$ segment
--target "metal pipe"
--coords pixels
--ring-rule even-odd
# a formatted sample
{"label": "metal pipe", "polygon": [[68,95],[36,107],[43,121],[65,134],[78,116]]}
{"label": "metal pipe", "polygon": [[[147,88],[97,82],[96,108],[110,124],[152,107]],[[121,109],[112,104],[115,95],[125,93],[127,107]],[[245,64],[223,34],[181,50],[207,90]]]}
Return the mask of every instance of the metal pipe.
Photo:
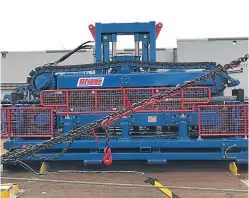
{"label": "metal pipe", "polygon": [[116,56],[116,42],[112,42],[112,57]]}
{"label": "metal pipe", "polygon": [[135,56],[139,56],[139,41],[135,41]]}

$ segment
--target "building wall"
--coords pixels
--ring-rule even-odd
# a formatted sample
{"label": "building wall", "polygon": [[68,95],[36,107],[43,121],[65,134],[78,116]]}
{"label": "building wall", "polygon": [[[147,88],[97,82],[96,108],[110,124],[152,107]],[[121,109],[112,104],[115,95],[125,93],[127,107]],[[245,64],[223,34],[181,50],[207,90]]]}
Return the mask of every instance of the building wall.
{"label": "building wall", "polygon": [[[35,51],[33,52],[9,52],[7,53],[5,58],[1,58],[2,65],[1,69],[2,77],[1,81],[4,83],[24,83],[29,75],[29,72],[36,68],[36,67],[41,66],[47,63],[53,62],[57,60],[65,54],[68,52],[62,51],[47,51],[49,52],[43,51]],[[92,53],[93,52],[87,52],[83,51],[85,52],[79,52],[73,55],[63,62],[63,64],[76,64],[89,63],[93,62]]]}
{"label": "building wall", "polygon": [[[232,61],[248,53],[248,38],[229,38],[225,39],[219,38],[216,39],[215,38],[211,39],[187,40],[185,39],[177,41],[177,62],[187,62],[200,61],[215,62],[223,65]],[[245,89],[245,95],[248,96],[248,62],[243,64],[235,70],[244,70],[240,73],[229,74],[232,78],[240,80],[240,85],[237,87]],[[227,88],[224,93],[226,95],[231,95],[231,93],[233,88]]]}

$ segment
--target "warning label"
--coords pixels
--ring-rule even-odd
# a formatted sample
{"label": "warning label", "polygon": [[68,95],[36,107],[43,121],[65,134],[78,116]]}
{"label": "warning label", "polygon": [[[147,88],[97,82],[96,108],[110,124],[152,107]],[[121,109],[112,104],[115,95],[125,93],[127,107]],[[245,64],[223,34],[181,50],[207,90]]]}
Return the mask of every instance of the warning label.
{"label": "warning label", "polygon": [[148,116],[148,122],[157,122],[157,116]]}

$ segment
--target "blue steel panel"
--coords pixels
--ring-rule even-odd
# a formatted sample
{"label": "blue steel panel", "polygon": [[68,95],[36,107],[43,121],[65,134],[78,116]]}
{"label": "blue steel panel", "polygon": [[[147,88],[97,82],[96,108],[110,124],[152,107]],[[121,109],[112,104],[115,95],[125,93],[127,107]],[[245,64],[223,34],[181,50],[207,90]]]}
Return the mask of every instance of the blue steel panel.
{"label": "blue steel panel", "polygon": [[[179,117],[175,119],[172,118],[174,115],[179,116],[181,115],[180,111],[179,113],[164,113],[164,117],[163,115],[162,113],[136,113],[132,114],[130,119],[129,120],[130,126],[161,126],[159,125],[168,126],[176,126],[179,121]],[[82,126],[94,121],[102,118],[103,117],[108,115],[107,113],[103,113],[101,114],[86,114],[76,115],[79,117],[79,121]],[[190,121],[187,123],[191,126],[196,126],[198,123],[198,117],[197,112],[192,112],[194,113],[186,113],[185,115],[192,119],[187,119]],[[148,122],[148,116],[157,116],[157,122],[153,123],[154,122]],[[112,126],[118,126],[122,123],[122,119],[112,124]],[[166,120],[167,121],[163,120],[165,115]],[[69,117],[73,117],[75,115],[73,115]]]}
{"label": "blue steel panel", "polygon": [[[215,160],[234,161],[234,159],[228,158],[224,158],[222,153],[208,152],[207,153],[199,152],[198,153],[192,152],[187,153],[183,152],[184,153],[112,153],[112,156],[113,160],[143,160],[147,161],[154,160],[186,160]],[[103,153],[99,153],[94,152],[90,153],[84,153],[66,154],[62,155],[58,160],[78,160],[82,161],[87,160],[91,161],[92,160],[96,161],[97,160],[102,160],[104,155]],[[236,157],[236,159],[245,161],[248,160],[248,153],[246,152],[241,152],[239,153],[233,153],[233,157]],[[48,153],[49,154],[40,154],[41,157],[52,157],[56,154],[52,154]],[[37,158],[33,157],[29,158],[31,159],[25,158],[23,159],[25,160],[37,160]]]}
{"label": "blue steel panel", "polygon": [[[151,139],[117,140],[111,140],[111,148],[141,148],[143,147],[158,148],[221,148],[223,144],[225,148],[227,148],[235,144],[237,148],[248,148],[248,141],[245,139],[238,139],[233,138],[229,139],[201,140],[182,140],[153,139],[153,142]],[[223,147],[220,152],[164,152],[140,153],[141,152],[133,153],[112,153],[113,160],[141,160],[162,162],[166,160],[234,160],[234,158],[224,158]],[[99,161],[100,163],[103,158],[104,154],[95,152],[88,153],[66,153],[57,160],[77,160],[93,162]],[[94,149],[105,148],[106,144],[105,140],[101,139],[98,145],[95,140],[77,140],[72,144],[70,148],[73,149],[81,148],[82,149]],[[23,144],[29,145],[41,143],[43,141],[33,140],[14,140],[10,141],[6,141],[3,148],[8,149],[15,147],[16,149],[17,147],[21,148]],[[235,157],[237,161],[243,163],[248,161],[248,152],[244,151],[233,153],[232,152],[232,156]],[[57,149],[60,148],[60,149],[65,148],[66,144],[58,144],[51,148]],[[51,157],[57,154],[49,153],[41,153],[40,156],[45,157]],[[24,160],[38,160],[33,157],[28,159],[24,157]]]}
{"label": "blue steel panel", "polygon": [[128,34],[141,33],[149,32],[155,29],[155,21],[150,21],[152,22],[138,23],[106,23],[108,24],[101,23],[97,23],[95,24],[96,34],[99,33],[107,33],[105,34],[112,33],[117,33],[122,35],[124,33]]}
{"label": "blue steel panel", "polygon": [[[121,140],[115,139],[111,140],[111,148],[138,148],[142,147],[161,148],[221,148],[223,144],[226,148],[235,144],[236,144],[236,147],[248,148],[248,140],[241,138],[225,138],[223,139],[204,139],[200,140],[192,139],[188,140],[168,139],[129,139],[129,141],[120,139]],[[106,148],[106,143],[104,139],[99,139],[99,144],[97,144],[95,140],[75,140],[70,148],[78,149],[80,148],[84,149],[85,148]],[[9,149],[14,147],[21,148],[23,144],[29,145],[38,144],[44,141],[40,140],[24,140],[18,139],[20,140],[8,140],[3,144],[5,149]],[[61,143],[63,144],[58,144],[50,148],[60,149],[64,149],[67,143]]]}
{"label": "blue steel panel", "polygon": [[[104,35],[108,36],[116,34],[117,35],[134,35],[138,33],[146,33],[149,35],[150,53],[150,61],[156,61],[156,25],[155,21],[152,21],[148,23],[107,23],[109,24],[97,23],[95,25],[95,31],[96,55],[96,62],[100,62],[103,61],[102,52],[101,50],[102,46],[102,42],[104,42],[104,40],[102,36]],[[109,61],[109,52],[107,53],[106,54],[107,46],[104,46],[104,61]],[[146,60],[148,59],[147,57]]]}
{"label": "blue steel panel", "polygon": [[[181,114],[180,112],[164,113],[164,116],[161,112],[157,113],[153,113],[148,112],[144,113],[136,113],[132,114],[130,118],[127,121],[129,122],[130,126],[175,126],[179,123]],[[73,119],[76,115],[78,119],[79,117],[79,122],[80,126],[83,126],[96,120],[98,120],[102,118],[103,117],[108,115],[108,113],[99,113],[94,114],[80,114],[82,115],[76,114],[68,116]],[[189,126],[197,126],[198,124],[198,113],[196,112],[187,112],[186,114],[185,112],[186,119]],[[219,117],[216,112],[210,114],[214,118],[210,120],[202,120],[201,118],[201,122],[204,125],[212,125],[216,124],[218,119],[220,119],[220,115]],[[148,122],[148,117],[150,116],[156,116],[157,118],[157,122]],[[112,126],[119,126],[122,124],[123,120],[122,119],[112,124]],[[61,118],[66,116],[64,115],[58,115],[59,119],[63,120],[65,120]],[[201,113],[201,117],[202,118],[205,113]],[[164,118],[165,116],[166,120]],[[72,123],[75,124],[75,122]]]}
{"label": "blue steel panel", "polygon": [[[177,72],[163,73],[136,73],[127,75],[128,80],[128,87],[151,87],[155,86],[160,87],[168,87],[172,86],[173,87],[178,84],[182,84],[186,81],[192,80],[204,74],[204,72],[185,72],[183,76],[183,72]],[[69,75],[57,74],[57,89],[73,89],[77,88],[77,85],[79,78],[88,77],[105,77],[102,87],[109,88],[113,88],[118,87],[119,89],[122,84],[121,76],[122,77],[126,76],[123,74],[111,74],[113,75],[104,74],[100,75],[100,74],[93,75],[85,74],[79,74],[75,73]],[[214,82],[210,79],[206,80],[197,84],[203,86],[213,86]],[[220,84],[220,76],[216,75],[216,80],[217,84]],[[88,87],[95,88],[92,85]],[[100,87],[95,87],[96,89]]]}

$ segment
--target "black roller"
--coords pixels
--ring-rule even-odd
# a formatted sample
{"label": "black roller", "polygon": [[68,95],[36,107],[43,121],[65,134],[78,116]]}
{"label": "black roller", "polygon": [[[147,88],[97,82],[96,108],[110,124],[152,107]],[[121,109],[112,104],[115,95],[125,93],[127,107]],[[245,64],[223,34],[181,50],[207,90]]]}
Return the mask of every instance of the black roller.
{"label": "black roller", "polygon": [[244,102],[244,89],[233,89],[232,92],[232,96],[236,96],[237,97],[237,101]]}

